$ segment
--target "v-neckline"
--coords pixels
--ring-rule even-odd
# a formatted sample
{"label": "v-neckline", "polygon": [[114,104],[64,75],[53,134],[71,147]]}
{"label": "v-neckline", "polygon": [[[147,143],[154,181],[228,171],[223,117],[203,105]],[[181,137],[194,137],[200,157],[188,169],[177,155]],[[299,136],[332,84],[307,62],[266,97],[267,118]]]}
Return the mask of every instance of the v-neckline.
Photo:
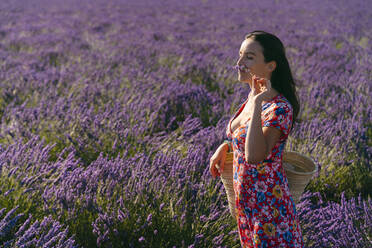
{"label": "v-neckline", "polygon": [[[242,105],[238,111],[236,112],[234,116],[230,122],[229,127],[230,134],[234,134],[233,133],[231,129],[231,125],[232,123],[235,119],[242,111],[242,110],[245,106],[249,99],[247,99]],[[243,125],[241,125],[237,127],[234,131],[234,132],[239,128],[241,128],[239,127]]]}
{"label": "v-neckline", "polygon": [[[249,99],[247,99],[242,105],[240,108],[235,114],[232,120],[230,121],[229,126],[229,131],[232,136],[233,133],[231,129],[231,125],[232,123],[235,119],[241,112],[242,110],[245,106]],[[266,102],[266,103],[262,105],[262,108],[267,104],[271,102],[277,98],[282,94],[280,92],[278,95],[273,98],[268,102]],[[234,131],[234,132],[242,126],[245,124],[238,126]],[[245,122],[246,123],[252,118],[248,118],[250,119]]]}

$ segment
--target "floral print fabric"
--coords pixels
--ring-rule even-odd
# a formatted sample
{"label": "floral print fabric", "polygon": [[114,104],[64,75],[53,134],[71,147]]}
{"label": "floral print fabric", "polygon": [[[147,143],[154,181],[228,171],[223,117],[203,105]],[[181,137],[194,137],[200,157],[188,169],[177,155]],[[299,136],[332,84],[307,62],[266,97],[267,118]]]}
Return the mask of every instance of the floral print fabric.
{"label": "floral print fabric", "polygon": [[263,127],[274,127],[280,129],[283,133],[278,142],[273,148],[268,157],[261,162],[256,164],[250,164],[246,162],[244,154],[245,141],[249,122],[239,127],[231,134],[231,123],[240,113],[244,108],[246,101],[229,121],[226,132],[228,139],[232,141],[234,157],[233,161],[234,179],[233,177],[236,202],[236,216],[240,240],[242,247],[303,247],[303,240],[295,205],[291,194],[289,190],[287,178],[282,165],[282,155],[292,122],[293,109],[288,100],[281,93],[262,106],[261,118]]}

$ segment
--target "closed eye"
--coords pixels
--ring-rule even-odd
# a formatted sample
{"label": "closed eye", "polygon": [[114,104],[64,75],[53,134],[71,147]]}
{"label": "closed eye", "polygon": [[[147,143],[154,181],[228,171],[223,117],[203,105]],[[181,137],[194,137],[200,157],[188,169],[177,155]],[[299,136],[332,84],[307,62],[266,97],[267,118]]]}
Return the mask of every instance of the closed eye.
{"label": "closed eye", "polygon": [[[248,57],[245,58],[249,59],[253,59],[253,57],[246,56]],[[238,55],[241,56],[241,54]]]}

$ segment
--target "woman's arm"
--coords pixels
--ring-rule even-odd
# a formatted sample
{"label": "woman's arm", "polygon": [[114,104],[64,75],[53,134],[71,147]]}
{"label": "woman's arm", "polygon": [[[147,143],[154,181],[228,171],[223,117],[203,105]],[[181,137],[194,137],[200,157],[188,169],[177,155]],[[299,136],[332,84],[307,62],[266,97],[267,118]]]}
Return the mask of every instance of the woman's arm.
{"label": "woman's arm", "polygon": [[262,127],[261,121],[262,104],[262,100],[256,98],[252,103],[251,107],[252,113],[251,120],[246,133],[245,150],[245,158],[248,163],[258,163],[264,160],[269,154],[275,145],[279,140],[282,133],[279,129],[272,127]]}

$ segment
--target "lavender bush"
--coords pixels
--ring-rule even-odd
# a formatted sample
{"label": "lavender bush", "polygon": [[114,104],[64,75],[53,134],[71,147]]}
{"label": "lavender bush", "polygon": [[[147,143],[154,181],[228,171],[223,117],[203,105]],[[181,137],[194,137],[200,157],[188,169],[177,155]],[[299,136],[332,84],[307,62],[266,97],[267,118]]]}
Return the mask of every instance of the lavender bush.
{"label": "lavender bush", "polygon": [[[49,231],[53,229],[54,237],[73,237],[76,246],[89,247],[240,247],[234,222],[229,215],[224,188],[219,180],[212,180],[208,170],[209,159],[225,137],[225,129],[229,119],[249,93],[247,86],[237,82],[236,74],[232,67],[236,61],[240,43],[248,31],[259,29],[274,33],[283,40],[296,83],[301,103],[300,120],[289,137],[286,149],[300,152],[313,158],[321,170],[306,187],[307,192],[297,206],[307,246],[340,247],[368,247],[371,242],[370,199],[372,176],[370,162],[372,158],[371,86],[370,7],[365,1],[312,1],[311,7],[306,1],[266,1],[256,2],[195,0],[182,2],[136,0],[50,1],[43,0],[29,1],[20,0],[0,2],[0,209],[16,209],[20,213],[1,222],[6,234],[0,238],[0,246],[15,246],[22,236],[17,230],[27,216],[35,216],[34,223],[46,217],[50,223],[57,221],[69,228],[62,232],[59,227],[39,229],[42,239],[31,241],[42,243],[52,235]],[[337,233],[347,233],[350,239],[340,238]],[[323,204],[316,200],[320,194],[325,196]],[[348,217],[339,225],[341,214]]]}
{"label": "lavender bush", "polygon": [[[307,191],[301,196],[301,203],[297,205],[298,213],[302,223],[303,230],[306,234],[304,239],[306,246],[311,247],[370,247],[372,243],[371,241],[372,233],[372,209],[371,198],[368,198],[368,201],[362,199],[360,194],[357,199],[353,198],[348,201],[345,197],[343,192],[341,196],[341,204],[333,202],[324,202],[324,198],[318,192],[314,193]],[[311,197],[315,197],[316,203],[312,203]]]}
{"label": "lavender bush", "polygon": [[[63,228],[60,223],[49,216],[45,216],[42,221],[37,220],[32,222],[32,214],[23,222],[19,221],[25,217],[23,213],[14,216],[19,206],[17,206],[6,213],[6,209],[4,208],[0,209],[0,241],[1,247],[60,247],[62,248],[69,247],[73,248],[75,242],[73,237],[68,238],[67,234],[68,232],[68,228],[62,229]],[[5,214],[5,216],[1,216]]]}

